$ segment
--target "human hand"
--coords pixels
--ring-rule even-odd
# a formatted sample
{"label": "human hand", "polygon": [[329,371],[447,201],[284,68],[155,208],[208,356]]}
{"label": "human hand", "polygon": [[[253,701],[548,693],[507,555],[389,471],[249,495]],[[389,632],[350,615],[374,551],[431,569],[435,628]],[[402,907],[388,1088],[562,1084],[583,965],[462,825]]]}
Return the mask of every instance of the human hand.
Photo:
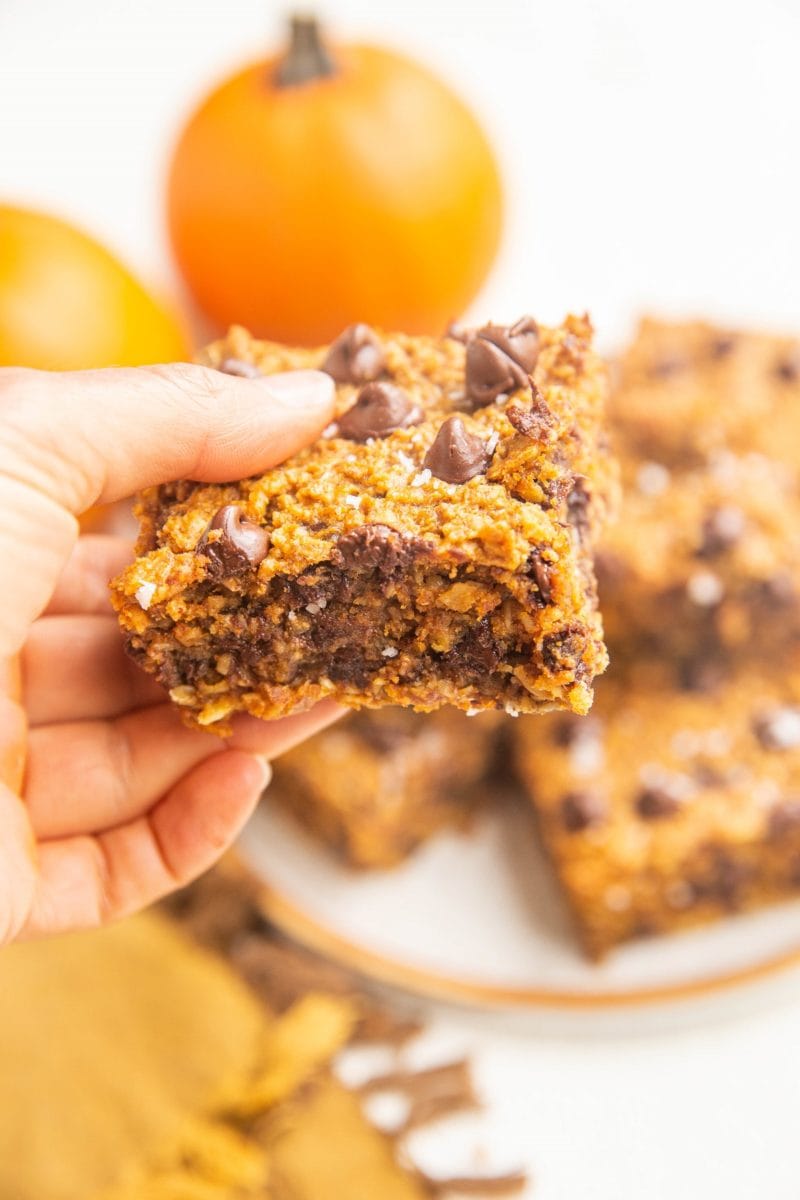
{"label": "human hand", "polygon": [[78,516],[93,506],[123,498],[141,487],[184,477],[211,483],[241,478],[280,462],[318,434],[332,416],[333,383],[325,374],[305,371],[255,380],[238,379],[209,369],[180,364],[176,366],[54,374],[11,368],[0,371],[0,646],[0,942],[99,924],[132,912],[185,883],[206,869],[235,838],[269,779],[267,760],[335,718],[339,708],[325,703],[306,713],[269,723],[238,716],[229,739],[186,728],[160,687],[127,659],[108,598],[108,581],[133,554],[124,540],[102,535],[79,536]]}

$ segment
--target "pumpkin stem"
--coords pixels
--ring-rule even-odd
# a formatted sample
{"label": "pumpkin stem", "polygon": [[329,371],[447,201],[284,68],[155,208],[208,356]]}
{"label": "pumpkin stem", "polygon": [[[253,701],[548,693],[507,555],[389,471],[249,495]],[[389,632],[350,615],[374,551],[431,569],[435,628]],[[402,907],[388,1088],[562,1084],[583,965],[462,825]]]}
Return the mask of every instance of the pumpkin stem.
{"label": "pumpkin stem", "polygon": [[289,43],[286,53],[279,62],[274,73],[274,82],[279,87],[290,87],[304,84],[336,73],[336,66],[322,40],[318,23],[315,17],[295,15],[291,18]]}

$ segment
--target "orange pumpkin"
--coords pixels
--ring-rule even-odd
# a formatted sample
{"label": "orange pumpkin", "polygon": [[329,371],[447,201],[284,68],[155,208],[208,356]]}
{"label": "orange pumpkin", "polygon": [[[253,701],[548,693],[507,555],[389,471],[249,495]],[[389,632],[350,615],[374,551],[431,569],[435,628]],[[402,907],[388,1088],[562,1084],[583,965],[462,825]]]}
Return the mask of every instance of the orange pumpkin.
{"label": "orange pumpkin", "polygon": [[394,52],[363,45],[341,46],[328,53],[312,19],[294,19],[288,52],[249,67],[215,89],[190,119],[175,150],[168,186],[168,225],[179,266],[199,306],[220,327],[239,321],[260,335],[292,343],[316,344],[332,339],[346,324],[358,320],[415,333],[439,333],[474,297],[496,254],[501,224],[502,195],[497,166],[486,138],[466,105],[424,67]]}
{"label": "orange pumpkin", "polygon": [[141,286],[110,252],[87,235],[55,217],[41,213],[0,205],[0,366],[16,365],[56,370],[131,365],[180,360],[187,356],[186,342],[176,319]]}

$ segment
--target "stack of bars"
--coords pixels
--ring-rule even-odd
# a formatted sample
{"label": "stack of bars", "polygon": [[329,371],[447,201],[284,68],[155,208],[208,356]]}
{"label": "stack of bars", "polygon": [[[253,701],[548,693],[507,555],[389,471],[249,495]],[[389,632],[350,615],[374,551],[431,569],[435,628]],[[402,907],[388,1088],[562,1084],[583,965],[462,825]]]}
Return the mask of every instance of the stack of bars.
{"label": "stack of bars", "polygon": [[398,862],[435,830],[464,818],[479,800],[492,796],[498,744],[511,740],[514,766],[587,953],[596,959],[630,938],[676,930],[796,894],[800,888],[800,530],[796,521],[800,459],[800,343],[791,339],[725,331],[702,323],[670,324],[647,320],[620,363],[610,411],[612,437],[621,462],[624,496],[618,520],[607,530],[598,561],[601,601],[612,665],[600,684],[590,717],[563,713],[507,718],[485,714],[473,719],[447,710],[424,716],[397,710],[359,713],[281,760],[273,793],[355,866],[386,866]]}

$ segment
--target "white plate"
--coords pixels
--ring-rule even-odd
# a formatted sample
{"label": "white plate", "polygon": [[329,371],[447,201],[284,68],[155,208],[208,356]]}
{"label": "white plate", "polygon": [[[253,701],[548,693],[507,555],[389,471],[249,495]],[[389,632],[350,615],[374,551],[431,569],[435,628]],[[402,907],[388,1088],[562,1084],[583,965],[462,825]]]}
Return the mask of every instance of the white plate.
{"label": "white plate", "polygon": [[736,984],[754,993],[778,973],[800,984],[800,901],[736,917],[681,935],[630,944],[595,966],[579,953],[563,903],[538,847],[527,812],[509,803],[486,813],[467,833],[446,833],[432,840],[405,864],[391,871],[356,873],[344,867],[279,808],[264,802],[242,839],[241,853],[263,882],[263,905],[268,917],[294,937],[373,978],[424,996],[491,1007],[569,1010],[629,1009],[682,1001],[684,1009]]}

